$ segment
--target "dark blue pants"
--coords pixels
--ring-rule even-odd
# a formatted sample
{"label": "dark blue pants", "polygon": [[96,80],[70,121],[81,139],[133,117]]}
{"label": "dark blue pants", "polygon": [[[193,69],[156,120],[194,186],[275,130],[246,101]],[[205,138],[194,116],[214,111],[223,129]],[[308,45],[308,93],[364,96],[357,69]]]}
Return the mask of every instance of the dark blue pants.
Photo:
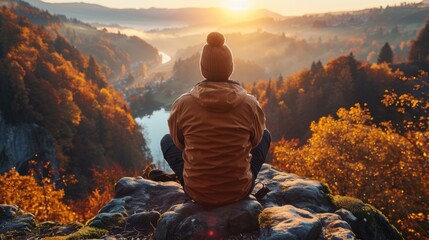
{"label": "dark blue pants", "polygon": [[[170,134],[166,134],[161,141],[161,148],[164,158],[168,163],[170,167],[175,173],[179,180],[182,186],[184,186],[183,173],[184,165],[184,161],[182,157],[182,151],[176,147],[171,138]],[[271,141],[271,136],[268,130],[265,130],[261,141],[256,148],[251,150],[252,158],[250,164],[253,180],[253,186],[260,170],[267,156],[269,149]]]}

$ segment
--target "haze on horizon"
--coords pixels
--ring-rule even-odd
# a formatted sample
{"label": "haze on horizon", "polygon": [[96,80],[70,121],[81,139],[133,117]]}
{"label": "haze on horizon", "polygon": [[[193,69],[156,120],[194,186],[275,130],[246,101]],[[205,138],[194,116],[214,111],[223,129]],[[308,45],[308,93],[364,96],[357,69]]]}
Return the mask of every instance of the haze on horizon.
{"label": "haze on horizon", "polygon": [[[269,1],[251,0],[214,0],[210,1],[190,0],[183,1],[167,0],[160,1],[158,0],[147,0],[143,1],[139,0],[124,0],[120,1],[114,0],[42,0],[45,2],[57,3],[74,2],[80,2],[91,3],[113,8],[149,8],[153,7],[160,8],[173,8],[196,7],[216,7],[227,8],[233,10],[242,10],[260,8],[264,8],[286,16],[299,15],[314,13],[336,12],[343,11],[359,10],[369,8],[391,5],[398,5],[404,1],[392,0],[358,0],[332,0],[328,1],[312,0],[303,0],[298,2],[289,0],[273,0]],[[420,1],[409,1],[412,2],[422,2]]]}

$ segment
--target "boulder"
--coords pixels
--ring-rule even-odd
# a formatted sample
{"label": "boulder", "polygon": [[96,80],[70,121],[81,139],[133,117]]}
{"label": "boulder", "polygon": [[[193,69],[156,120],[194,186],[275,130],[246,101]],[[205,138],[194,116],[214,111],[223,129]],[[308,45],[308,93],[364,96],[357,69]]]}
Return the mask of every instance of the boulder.
{"label": "boulder", "polygon": [[104,208],[99,212],[116,212],[112,208],[121,206],[128,214],[143,211],[157,211],[162,213],[168,210],[172,206],[177,204],[184,203],[191,200],[184,192],[180,184],[176,182],[157,182],[139,177],[126,177],[119,180],[119,181],[115,186],[115,198]]}
{"label": "boulder", "polygon": [[49,221],[45,222],[43,222],[38,225],[35,230],[37,232],[37,236],[41,239],[52,236],[65,236],[75,232],[82,228],[84,225],[76,222],[72,223],[63,224]]}
{"label": "boulder", "polygon": [[150,211],[152,212],[144,212],[136,213],[132,215],[127,218],[126,219],[125,231],[128,232],[132,232],[134,231],[139,232],[144,234],[148,234],[154,231],[158,221],[160,218],[160,213],[155,211]]}
{"label": "boulder", "polygon": [[298,208],[317,213],[334,212],[336,209],[329,196],[329,190],[318,181],[308,179],[300,177],[294,174],[286,173],[276,169],[272,165],[264,164],[257,178],[257,182],[264,183],[271,191],[261,200],[261,204],[265,207],[272,207],[277,206],[292,205]]}
{"label": "boulder", "polygon": [[87,222],[87,226],[97,228],[104,229],[108,230],[113,233],[117,233],[123,230],[125,226],[125,216],[119,213],[100,213]]}
{"label": "boulder", "polygon": [[290,205],[279,207],[270,207],[263,210],[259,218],[260,230],[260,239],[274,240],[287,239],[316,240],[321,235],[322,229],[322,225],[317,217],[308,211]]}
{"label": "boulder", "polygon": [[166,211],[174,205],[192,201],[184,192],[180,184],[173,182],[157,182],[139,177],[123,177],[115,186],[115,198],[110,201],[107,205],[102,208],[96,216],[87,222],[87,226],[110,230],[113,233],[118,233],[124,229],[147,233],[153,231],[160,214]]}
{"label": "boulder", "polygon": [[205,207],[193,202],[173,206],[170,210],[162,215],[155,230],[154,239],[158,240],[177,239],[188,239],[192,238],[199,239],[222,239],[235,234],[253,232],[258,230],[258,217],[263,208],[255,198],[249,198],[232,204],[219,207]]}
{"label": "boulder", "polygon": [[33,214],[27,213],[23,211],[16,206],[12,205],[0,205],[0,234],[3,234],[14,231],[19,232],[29,232],[35,228],[37,224],[36,218]]}
{"label": "boulder", "polygon": [[[323,230],[321,235],[321,239],[332,240],[355,240],[356,238],[355,234],[352,231],[351,226],[338,215],[337,214],[329,213],[324,213],[320,214],[316,214],[322,224],[322,228]],[[344,209],[343,209],[343,211],[348,211]]]}
{"label": "boulder", "polygon": [[[393,225],[389,223],[388,219],[377,209],[373,206],[365,203],[358,199],[352,197],[342,196],[332,196],[333,201],[338,208],[343,208],[349,210],[349,213],[345,212],[341,210],[335,212],[348,222],[357,238],[362,239],[367,239],[382,240],[386,239],[393,240],[399,240],[403,239],[400,233]],[[355,217],[350,217],[350,212]]]}

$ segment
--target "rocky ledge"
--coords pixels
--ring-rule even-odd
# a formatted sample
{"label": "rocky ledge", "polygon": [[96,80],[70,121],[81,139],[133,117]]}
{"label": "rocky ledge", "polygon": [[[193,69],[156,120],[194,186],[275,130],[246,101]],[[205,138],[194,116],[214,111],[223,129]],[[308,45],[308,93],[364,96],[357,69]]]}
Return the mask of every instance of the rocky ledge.
{"label": "rocky ledge", "polygon": [[[61,224],[46,222],[38,224],[33,215],[23,212],[16,206],[0,205],[0,239],[23,239],[36,235],[40,238],[51,239],[152,239],[160,240],[169,239],[295,239],[304,240],[369,239],[373,240],[396,239],[403,239],[395,227],[391,225],[383,214],[372,206],[354,198],[339,196],[333,196],[329,188],[320,182],[303,178],[296,175],[282,172],[265,163],[260,173],[257,181],[266,185],[271,190],[264,197],[258,200],[252,196],[239,202],[216,208],[209,208],[198,205],[188,198],[177,182],[156,182],[139,177],[132,178],[128,177],[122,178],[115,186],[115,197],[93,218],[84,225],[78,224]],[[262,184],[258,184],[255,193]]]}

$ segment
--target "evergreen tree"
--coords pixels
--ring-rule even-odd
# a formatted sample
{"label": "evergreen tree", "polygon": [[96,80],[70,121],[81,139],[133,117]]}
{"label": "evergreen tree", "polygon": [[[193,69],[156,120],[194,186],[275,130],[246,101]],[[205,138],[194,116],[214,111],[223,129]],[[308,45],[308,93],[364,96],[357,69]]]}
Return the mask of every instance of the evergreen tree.
{"label": "evergreen tree", "polygon": [[353,81],[356,81],[357,75],[357,61],[353,53],[354,52],[350,52],[350,53],[347,59],[348,59],[348,63],[350,71]]}
{"label": "evergreen tree", "polygon": [[276,82],[276,88],[279,89],[280,89],[284,80],[284,78],[282,74],[280,74]]}
{"label": "evergreen tree", "polygon": [[316,74],[320,73],[323,69],[323,65],[320,60],[316,62],[313,61],[313,62],[310,69],[311,73]]}
{"label": "evergreen tree", "polygon": [[390,33],[390,37],[392,38],[396,38],[400,37],[401,33],[400,33],[398,25],[395,25],[394,29],[393,27]]}
{"label": "evergreen tree", "polygon": [[86,76],[100,88],[103,88],[107,86],[107,82],[101,70],[96,62],[93,57],[94,56],[90,56],[87,69],[86,70]]}
{"label": "evergreen tree", "polygon": [[427,22],[424,28],[420,31],[416,40],[414,40],[411,46],[408,58],[410,62],[424,62],[429,60],[429,22]]}
{"label": "evergreen tree", "polygon": [[312,73],[316,72],[316,63],[313,61],[311,65],[310,70]]}
{"label": "evergreen tree", "polygon": [[266,91],[266,94],[265,95],[268,101],[270,100],[273,94],[272,91],[271,84],[272,80],[270,79],[268,82],[266,89],[265,93]]}
{"label": "evergreen tree", "polygon": [[388,42],[387,41],[383,47],[382,47],[378,56],[378,58],[377,63],[379,64],[384,62],[387,63],[392,63],[393,61],[393,52]]}
{"label": "evergreen tree", "polygon": [[73,46],[72,46],[68,43],[66,39],[59,35],[55,38],[54,44],[55,50],[59,53],[67,60],[73,63],[74,67],[75,65],[78,71],[84,72],[85,70],[85,60],[78,50]]}
{"label": "evergreen tree", "polygon": [[319,59],[316,64],[317,69],[321,71],[324,69],[324,68],[322,63]]}

